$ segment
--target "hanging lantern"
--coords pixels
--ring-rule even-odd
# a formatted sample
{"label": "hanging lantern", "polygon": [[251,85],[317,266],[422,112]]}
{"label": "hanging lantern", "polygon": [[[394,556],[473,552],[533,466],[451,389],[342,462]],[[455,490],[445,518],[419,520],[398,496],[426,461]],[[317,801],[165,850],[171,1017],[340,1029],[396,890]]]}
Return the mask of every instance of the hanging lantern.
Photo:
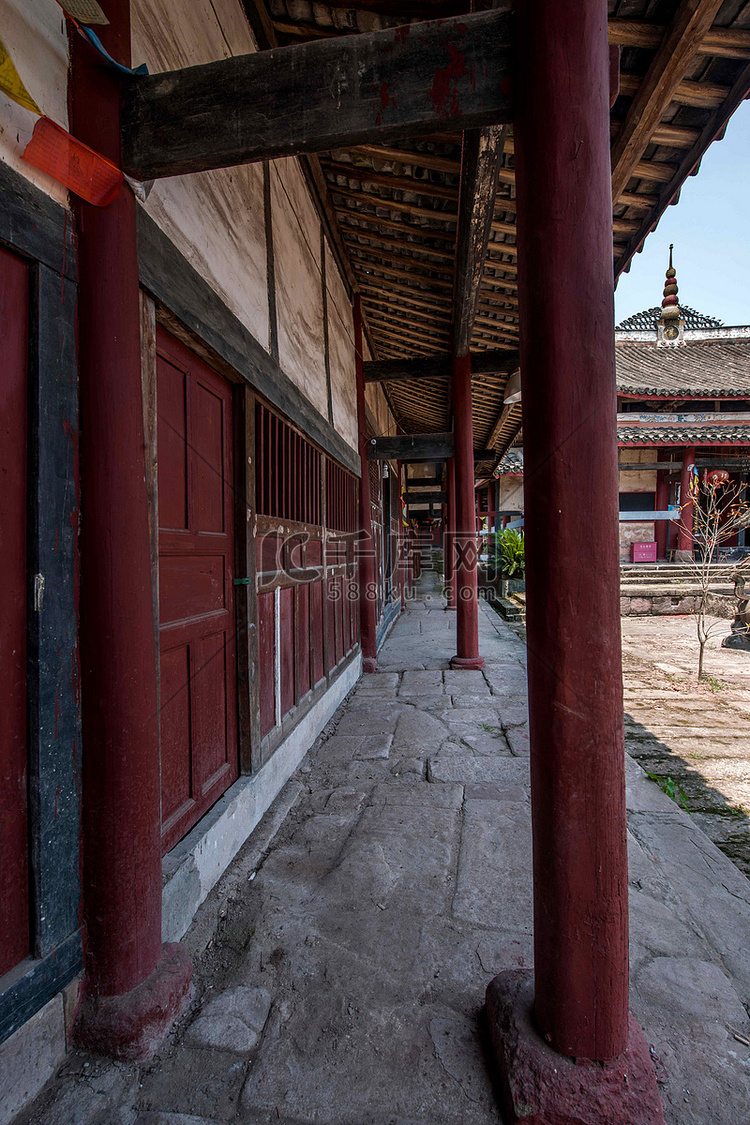
{"label": "hanging lantern", "polygon": [[709,488],[718,488],[729,482],[729,473],[725,470],[714,470],[706,474],[706,482]]}

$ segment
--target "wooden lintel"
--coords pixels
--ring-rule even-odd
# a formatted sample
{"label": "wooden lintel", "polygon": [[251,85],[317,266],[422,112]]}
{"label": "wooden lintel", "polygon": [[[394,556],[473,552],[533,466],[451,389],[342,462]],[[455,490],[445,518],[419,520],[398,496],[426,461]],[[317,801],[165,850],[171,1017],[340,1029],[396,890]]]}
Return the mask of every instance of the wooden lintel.
{"label": "wooden lintel", "polygon": [[456,355],[464,356],[469,352],[492,226],[500,166],[503,159],[505,128],[497,125],[489,128],[465,132],[463,142],[456,250],[453,315],[453,345]]}
{"label": "wooden lintel", "polygon": [[407,475],[405,479],[405,485],[413,488],[420,487],[426,487],[430,486],[435,487],[442,487],[443,481],[442,474],[438,475],[425,477],[410,477]]}
{"label": "wooden lintel", "polygon": [[495,460],[499,457],[497,451],[493,449],[475,449],[473,452],[474,462],[480,462],[490,460]]}
{"label": "wooden lintel", "polygon": [[404,498],[407,503],[442,503],[447,500],[447,491],[432,491],[426,492],[408,491],[404,493]]}
{"label": "wooden lintel", "polygon": [[[447,352],[416,359],[365,361],[364,366],[364,382],[405,381],[430,378],[449,377],[451,373],[451,354]],[[518,353],[504,350],[490,350],[471,354],[472,375],[503,373],[512,371],[518,364]]]}
{"label": "wooden lintel", "polygon": [[389,460],[396,459],[408,462],[427,461],[441,461],[454,456],[453,434],[449,432],[394,436],[384,436],[371,439],[368,450],[368,460]]}
{"label": "wooden lintel", "polygon": [[677,461],[661,461],[645,463],[631,462],[622,462],[618,463],[618,470],[622,472],[637,471],[671,470],[676,471],[680,470],[682,466],[682,460]]}
{"label": "wooden lintel", "polygon": [[360,144],[424,134],[449,123],[452,129],[471,129],[511,121],[511,106],[504,77],[509,77],[513,60],[511,14],[507,7],[452,18],[402,26],[371,33],[330,38],[227,59],[150,76],[133,76],[125,85],[122,111],[123,169],[137,179],[151,179]]}

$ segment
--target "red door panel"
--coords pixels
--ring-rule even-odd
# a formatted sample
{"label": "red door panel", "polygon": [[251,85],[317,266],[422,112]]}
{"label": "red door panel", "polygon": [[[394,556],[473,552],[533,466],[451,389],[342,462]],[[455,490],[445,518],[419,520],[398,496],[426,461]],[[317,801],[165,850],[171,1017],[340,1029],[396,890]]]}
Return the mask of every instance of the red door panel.
{"label": "red door panel", "polygon": [[234,587],[232,424],[232,387],[193,353],[160,328],[157,339],[160,648],[161,676],[162,844],[166,852],[191,828],[238,776]]}
{"label": "red door panel", "polygon": [[310,680],[310,585],[300,585],[297,589],[296,595],[297,601],[296,613],[297,631],[297,653],[299,692],[299,699],[305,696],[312,686]]}
{"label": "red door panel", "polygon": [[292,587],[279,589],[279,638],[280,672],[281,717],[282,719],[295,704],[295,653],[294,630],[294,591]]}
{"label": "red door panel", "polygon": [[0,605],[0,827],[0,977],[29,954],[28,844],[27,839],[26,627],[26,475],[28,308],[29,278],[25,262],[0,247],[0,572],[4,586]]}
{"label": "red door panel", "polygon": [[257,604],[258,626],[259,693],[260,699],[260,732],[262,738],[275,726],[275,596],[272,591],[258,594]]}
{"label": "red door panel", "polygon": [[313,640],[312,644],[313,660],[313,684],[317,685],[323,678],[325,674],[324,657],[323,622],[323,584],[320,580],[311,584],[312,615],[311,613]]}

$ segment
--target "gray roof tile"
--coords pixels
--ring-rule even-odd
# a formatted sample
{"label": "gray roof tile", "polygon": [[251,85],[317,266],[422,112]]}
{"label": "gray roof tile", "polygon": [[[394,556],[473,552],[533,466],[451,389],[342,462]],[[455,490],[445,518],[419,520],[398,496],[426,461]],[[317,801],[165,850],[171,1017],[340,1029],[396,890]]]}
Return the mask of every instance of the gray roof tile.
{"label": "gray roof tile", "polygon": [[687,341],[678,347],[656,347],[655,343],[618,341],[615,351],[617,388],[619,393],[649,396],[712,398],[717,397],[750,397],[750,339],[724,339]]}

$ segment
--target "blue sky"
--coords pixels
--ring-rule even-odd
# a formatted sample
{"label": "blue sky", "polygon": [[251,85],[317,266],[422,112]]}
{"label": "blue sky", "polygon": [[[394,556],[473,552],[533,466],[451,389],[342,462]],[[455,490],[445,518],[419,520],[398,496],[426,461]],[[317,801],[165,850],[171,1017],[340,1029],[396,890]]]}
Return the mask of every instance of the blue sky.
{"label": "blue sky", "polygon": [[730,121],[724,139],[711,145],[704,156],[698,175],[687,179],[677,205],[668,207],[657,228],[646,240],[642,254],[635,254],[629,274],[621,276],[615,293],[616,323],[635,313],[661,303],[669,244],[674,242],[674,257],[680,301],[705,314],[717,317],[727,325],[750,324],[750,101],[742,103]]}

